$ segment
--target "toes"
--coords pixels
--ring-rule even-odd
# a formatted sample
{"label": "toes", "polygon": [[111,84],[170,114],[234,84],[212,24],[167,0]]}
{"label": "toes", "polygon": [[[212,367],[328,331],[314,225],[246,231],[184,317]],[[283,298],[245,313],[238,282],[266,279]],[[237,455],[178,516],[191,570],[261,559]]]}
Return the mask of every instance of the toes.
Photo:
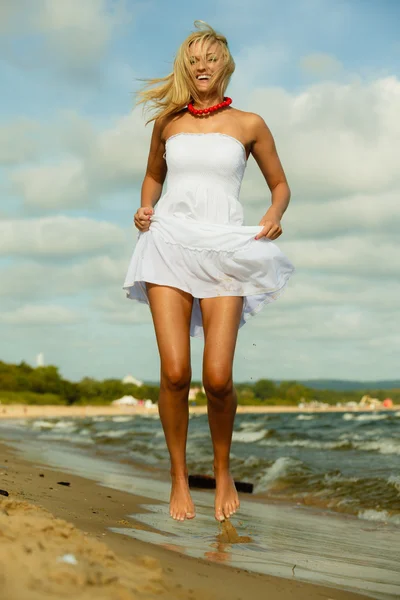
{"label": "toes", "polygon": [[223,522],[225,519],[226,518],[222,510],[223,509],[217,509],[215,515],[216,520],[220,522]]}
{"label": "toes", "polygon": [[189,512],[186,513],[186,518],[189,519],[189,520],[194,518],[195,517],[195,513]]}

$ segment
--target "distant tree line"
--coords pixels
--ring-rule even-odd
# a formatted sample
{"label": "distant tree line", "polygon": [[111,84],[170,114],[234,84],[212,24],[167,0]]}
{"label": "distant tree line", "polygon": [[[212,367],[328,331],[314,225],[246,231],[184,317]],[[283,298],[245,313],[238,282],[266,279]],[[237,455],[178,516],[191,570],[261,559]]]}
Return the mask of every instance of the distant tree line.
{"label": "distant tree line", "polygon": [[[5,403],[46,404],[106,404],[125,395],[131,395],[138,399],[150,399],[154,402],[158,401],[159,385],[145,385],[139,386],[116,379],[107,379],[100,381],[87,377],[78,382],[71,382],[60,376],[57,366],[38,367],[34,368],[24,362],[17,364],[8,364],[0,361],[0,402]],[[302,402],[314,401],[335,404],[339,402],[359,401],[362,395],[367,394],[380,400],[390,396],[395,404],[400,404],[400,389],[390,390],[379,390],[367,389],[359,391],[341,391],[313,389],[295,381],[282,381],[278,383],[268,379],[261,379],[253,383],[239,383],[235,385],[239,403],[245,405],[290,405],[295,406]],[[196,394],[196,404],[206,404],[206,395],[201,391]],[[192,381],[192,386],[201,388],[201,382]]]}
{"label": "distant tree line", "polygon": [[108,379],[100,381],[87,377],[76,383],[67,380],[61,377],[57,367],[53,366],[38,367],[34,368],[24,362],[17,365],[0,362],[0,401],[4,403],[10,403],[14,402],[32,404],[106,404],[125,395],[131,395],[138,399],[150,399],[156,403],[160,389],[156,386],[125,384],[118,379]]}

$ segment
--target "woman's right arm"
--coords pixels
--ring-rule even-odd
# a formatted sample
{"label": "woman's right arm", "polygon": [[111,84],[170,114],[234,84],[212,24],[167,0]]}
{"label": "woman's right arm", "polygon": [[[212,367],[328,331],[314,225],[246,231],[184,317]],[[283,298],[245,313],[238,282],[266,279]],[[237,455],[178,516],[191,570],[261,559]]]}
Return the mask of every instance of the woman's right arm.
{"label": "woman's right arm", "polygon": [[165,148],[165,143],[162,138],[163,124],[157,119],[154,125],[151,141],[146,173],[142,184],[141,193],[141,206],[136,213],[134,218],[135,226],[141,231],[147,231],[150,226],[150,218],[153,213],[153,209],[160,197],[167,172],[167,166],[164,158]]}

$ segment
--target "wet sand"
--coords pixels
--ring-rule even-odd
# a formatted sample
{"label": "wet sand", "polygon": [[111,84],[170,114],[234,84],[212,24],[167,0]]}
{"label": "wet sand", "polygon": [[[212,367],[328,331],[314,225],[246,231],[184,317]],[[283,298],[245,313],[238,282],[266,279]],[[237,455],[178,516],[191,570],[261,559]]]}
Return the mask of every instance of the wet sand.
{"label": "wet sand", "polygon": [[[30,453],[30,460],[23,459],[19,453],[5,445],[0,445],[0,488],[9,492],[10,498],[0,497],[0,585],[6,600],[54,600],[63,597],[81,600],[98,599],[129,600],[159,597],[168,600],[179,600],[185,598],[196,600],[240,600],[269,598],[273,600],[360,600],[369,596],[297,580],[295,564],[286,578],[250,572],[244,568],[233,568],[223,564],[225,554],[235,545],[235,532],[229,527],[218,532],[218,525],[214,522],[216,550],[202,560],[190,557],[172,543],[180,530],[189,544],[191,537],[187,524],[177,524],[158,512],[158,521],[174,530],[168,542],[155,544],[148,541],[159,532],[151,513],[165,507],[149,493],[145,496],[135,494],[135,480],[131,480],[131,492],[122,491],[72,473],[67,469],[48,468],[44,461],[38,461],[34,451]],[[68,555],[75,557],[76,565],[61,561],[72,560]],[[59,485],[60,481],[68,482],[69,486]],[[149,481],[149,489],[157,483]]]}
{"label": "wet sand", "polygon": [[[83,417],[130,415],[147,415],[158,414],[158,409],[156,405],[150,408],[146,408],[143,406],[120,406],[102,405],[98,406],[94,405],[81,406],[43,405],[14,405],[0,404],[0,419],[40,418]],[[372,409],[364,407],[343,407],[331,406],[324,408],[300,408],[296,406],[251,406],[239,405],[237,410],[238,414],[242,414],[257,413],[261,414],[278,413],[307,413],[348,412],[377,412]],[[207,406],[190,406],[189,409],[192,414],[206,414],[207,410]],[[390,411],[396,411],[400,410],[400,405],[396,405],[389,409],[380,408],[379,410]]]}

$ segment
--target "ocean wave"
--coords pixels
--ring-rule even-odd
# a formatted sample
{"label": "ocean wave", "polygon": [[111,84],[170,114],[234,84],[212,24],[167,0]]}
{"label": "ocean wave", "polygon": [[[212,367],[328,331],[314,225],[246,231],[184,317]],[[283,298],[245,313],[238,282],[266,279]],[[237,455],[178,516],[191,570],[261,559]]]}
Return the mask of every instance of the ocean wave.
{"label": "ocean wave", "polygon": [[[262,461],[263,460],[258,457],[253,455],[249,455],[240,465],[246,468],[254,468],[258,467],[261,463]],[[241,460],[243,459],[239,459],[237,460]],[[232,454],[231,457],[232,459]]]}
{"label": "ocean wave", "polygon": [[370,414],[362,414],[346,413],[342,416],[343,420],[365,421],[369,421],[386,420],[390,415],[386,413],[387,414],[378,414],[374,413]]}
{"label": "ocean wave", "polygon": [[110,430],[108,431],[103,431],[96,433],[94,437],[97,438],[107,438],[116,439],[121,438],[130,433],[132,433],[126,430]]}
{"label": "ocean wave", "polygon": [[392,485],[400,492],[400,475],[392,475],[387,479],[388,483]]}
{"label": "ocean wave", "polygon": [[346,476],[346,477],[341,473],[333,472],[335,473],[324,473],[323,477],[324,481],[328,486],[332,484],[341,484],[356,483],[360,480],[359,479],[358,477],[352,477]]}
{"label": "ocean wave", "polygon": [[68,442],[72,444],[75,443],[79,445],[91,445],[95,444],[94,440],[89,437],[84,437],[80,435],[68,435],[64,433],[56,433],[50,432],[52,433],[43,433],[38,435],[38,439],[42,439],[48,441],[64,441]]}
{"label": "ocean wave", "polygon": [[400,455],[400,442],[393,440],[382,439],[382,440],[369,441],[361,442],[352,442],[354,448],[359,450],[368,451],[376,451],[383,455],[390,454],[395,454]]}
{"label": "ocean wave", "polygon": [[31,425],[33,429],[58,430],[68,430],[72,431],[76,429],[76,425],[77,425],[76,421],[66,420],[50,421],[52,420],[39,420],[32,421]]}
{"label": "ocean wave", "polygon": [[385,510],[366,509],[358,512],[358,518],[370,521],[377,522],[381,522],[390,523],[396,525],[400,525],[400,515],[391,515]]}
{"label": "ocean wave", "polygon": [[346,440],[336,441],[324,441],[307,439],[289,440],[264,439],[259,444],[263,446],[276,447],[300,447],[312,449],[340,449],[342,450],[347,449],[351,446],[351,442]]}
{"label": "ocean wave", "polygon": [[241,430],[252,431],[259,431],[264,429],[264,421],[267,419],[264,419],[260,422],[259,420],[255,421],[245,421],[239,424],[241,425],[239,426]]}
{"label": "ocean wave", "polygon": [[32,428],[35,429],[53,429],[54,427],[55,422],[54,421],[36,420],[31,423]]}
{"label": "ocean wave", "polygon": [[301,461],[292,457],[284,456],[276,459],[273,464],[266,468],[255,486],[255,493],[266,491],[272,487],[278,480],[289,475],[294,469],[298,471],[303,464]]}
{"label": "ocean wave", "polygon": [[253,443],[263,439],[268,432],[268,430],[264,430],[262,431],[234,431],[232,437],[232,442],[249,443]]}
{"label": "ocean wave", "polygon": [[296,420],[313,420],[316,418],[312,415],[300,414],[296,417]]}
{"label": "ocean wave", "polygon": [[131,421],[135,419],[135,416],[133,415],[129,416],[115,416],[111,418],[112,422],[116,423],[123,422],[127,422]]}
{"label": "ocean wave", "polygon": [[396,440],[381,439],[375,440],[366,440],[362,441],[362,438],[354,436],[346,436],[338,441],[327,441],[307,439],[284,440],[272,439],[263,439],[258,445],[272,447],[299,447],[311,449],[332,450],[347,450],[374,451],[384,455],[395,454],[400,454],[400,443]]}

